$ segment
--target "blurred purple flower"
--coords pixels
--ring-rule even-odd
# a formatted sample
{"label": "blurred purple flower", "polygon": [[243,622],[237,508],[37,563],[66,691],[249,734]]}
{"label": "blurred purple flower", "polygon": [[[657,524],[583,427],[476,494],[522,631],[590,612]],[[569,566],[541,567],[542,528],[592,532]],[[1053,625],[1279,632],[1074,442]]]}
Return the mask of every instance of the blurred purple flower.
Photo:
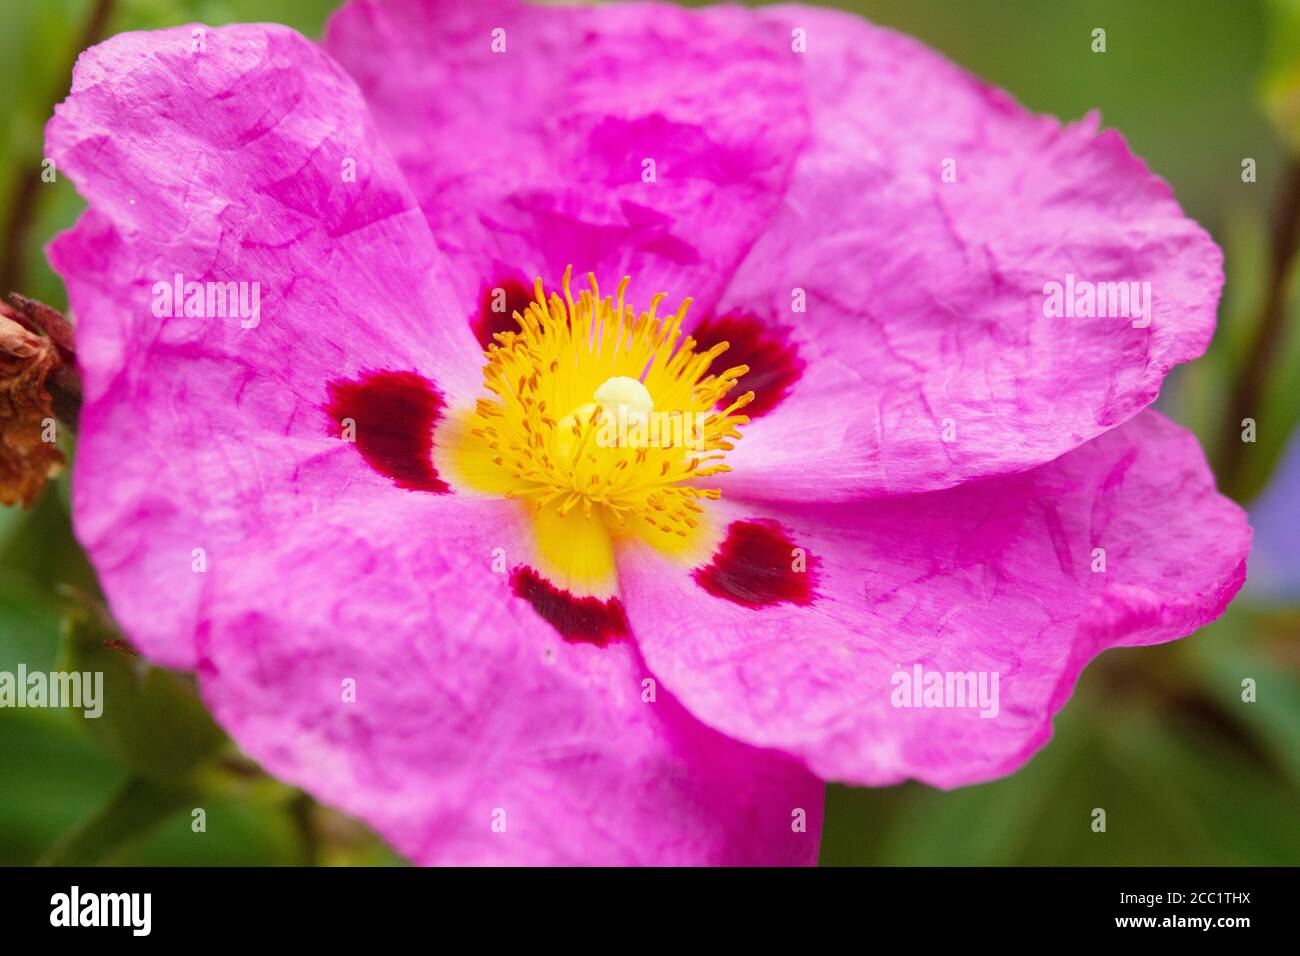
{"label": "blurred purple flower", "polygon": [[1251,597],[1267,601],[1289,602],[1300,598],[1300,428],[1291,437],[1265,490],[1248,509],[1255,534],[1250,557],[1250,582],[1247,592]]}

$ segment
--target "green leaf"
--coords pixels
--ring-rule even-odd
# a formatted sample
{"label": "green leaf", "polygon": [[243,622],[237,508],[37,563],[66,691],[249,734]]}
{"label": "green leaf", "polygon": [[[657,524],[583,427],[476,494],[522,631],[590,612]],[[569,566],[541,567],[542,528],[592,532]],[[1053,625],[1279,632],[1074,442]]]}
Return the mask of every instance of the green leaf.
{"label": "green leaf", "polygon": [[1300,151],[1300,0],[1266,0],[1264,7],[1267,27],[1267,52],[1261,78],[1261,95],[1265,112],[1293,150]]}
{"label": "green leaf", "polygon": [[[120,772],[82,732],[66,710],[0,708],[0,865],[29,865],[52,841],[101,802],[121,778]],[[48,672],[56,666],[61,606],[22,574],[7,568],[0,572],[0,671],[15,673],[21,664],[31,671]]]}
{"label": "green leaf", "polygon": [[78,610],[69,617],[65,627],[67,644],[62,669],[103,674],[102,713],[98,718],[78,717],[88,732],[138,776],[155,779],[171,779],[189,772],[225,742],[225,734],[215,725],[199,698],[192,677],[156,667],[126,651],[112,647],[107,643],[119,640],[121,635],[95,618],[89,610]]}
{"label": "green leaf", "polygon": [[[946,792],[911,784],[879,792],[831,787],[823,849],[823,864],[947,865],[1288,865],[1300,856],[1300,831],[1285,823],[1294,817],[1296,785],[1257,759],[1254,749],[1208,725],[1189,702],[1174,663],[1174,647],[1112,652],[1106,667],[1090,667],[1081,690],[1057,719],[1055,739],[1026,766],[1003,780]],[[1099,808],[1106,812],[1106,832],[1093,832],[1093,811]],[[1167,684],[1147,683],[1144,668],[1162,675]]]}
{"label": "green leaf", "polygon": [[29,581],[18,575],[0,576],[0,671],[15,672],[20,663],[30,671],[49,671],[54,665],[57,655],[59,631],[59,606]]}
{"label": "green leaf", "polygon": [[[92,595],[98,594],[98,586],[94,571],[72,535],[69,514],[62,495],[53,488],[48,488],[34,509],[20,512],[0,545],[0,579],[17,579],[28,585],[47,602],[62,601],[61,595],[68,587]],[[67,481],[66,474],[58,479],[56,485]]]}
{"label": "green leaf", "polygon": [[61,840],[39,861],[41,865],[60,866],[86,866],[112,862],[114,856],[125,851],[166,819],[195,800],[195,792],[187,785],[140,777],[131,779],[97,812]]}
{"label": "green leaf", "polygon": [[0,767],[4,767],[0,801],[0,865],[31,865],[53,841],[104,802],[125,777],[122,771],[76,727],[66,711],[0,709]]}
{"label": "green leaf", "polygon": [[[1190,667],[1207,697],[1253,732],[1263,751],[1300,792],[1300,670],[1294,662],[1288,663],[1288,654],[1294,656],[1294,635],[1300,631],[1300,614],[1294,612],[1271,616],[1256,611],[1239,601],[1219,620],[1202,631],[1184,651]],[[1254,681],[1254,701],[1243,700],[1243,680]]]}

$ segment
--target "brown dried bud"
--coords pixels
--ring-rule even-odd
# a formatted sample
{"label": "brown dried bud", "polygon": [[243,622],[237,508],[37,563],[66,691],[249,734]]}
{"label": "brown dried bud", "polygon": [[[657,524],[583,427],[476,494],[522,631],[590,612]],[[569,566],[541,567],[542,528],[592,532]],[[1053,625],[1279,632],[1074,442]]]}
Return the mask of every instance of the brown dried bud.
{"label": "brown dried bud", "polygon": [[29,508],[37,500],[47,480],[58,475],[64,467],[64,457],[54,443],[57,427],[52,406],[52,397],[46,386],[47,378],[63,365],[59,344],[49,337],[34,330],[29,318],[0,301],[0,504],[8,506],[20,503]]}

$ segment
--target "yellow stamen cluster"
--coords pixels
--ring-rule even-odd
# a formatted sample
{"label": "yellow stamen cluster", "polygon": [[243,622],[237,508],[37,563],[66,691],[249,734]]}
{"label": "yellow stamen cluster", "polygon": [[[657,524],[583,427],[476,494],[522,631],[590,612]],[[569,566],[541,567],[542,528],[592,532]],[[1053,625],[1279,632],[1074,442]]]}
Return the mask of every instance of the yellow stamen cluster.
{"label": "yellow stamen cluster", "polygon": [[[664,294],[654,296],[649,309],[638,314],[623,301],[629,278],[619,284],[616,296],[602,298],[595,277],[574,301],[566,269],[562,296],[553,292],[547,298],[540,278],[536,284],[536,299],[523,314],[514,313],[521,330],[497,334],[486,352],[485,387],[497,397],[477,401],[470,434],[485,444],[490,462],[509,475],[507,496],[529,500],[540,509],[554,507],[563,516],[580,507],[589,519],[600,509],[619,526],[632,516],[670,534],[687,535],[702,511],[698,499],[720,498],[719,489],[698,486],[698,480],[730,470],[722,461],[748,417],[737,413],[754,399],[749,391],[719,412],[714,406],[749,369],[741,364],[716,375],[705,375],[713,361],[729,347],[725,341],[697,354],[695,341],[680,331],[690,299],[669,319],[655,316]],[[660,434],[644,427],[653,421],[665,424]],[[645,408],[647,392],[653,408]]]}

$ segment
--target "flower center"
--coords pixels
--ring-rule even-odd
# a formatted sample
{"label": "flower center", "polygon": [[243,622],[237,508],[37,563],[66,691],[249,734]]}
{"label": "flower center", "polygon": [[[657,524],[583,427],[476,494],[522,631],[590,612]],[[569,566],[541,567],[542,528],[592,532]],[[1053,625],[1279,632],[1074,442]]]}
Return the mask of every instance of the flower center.
{"label": "flower center", "polygon": [[467,432],[498,474],[474,483],[529,502],[538,510],[553,509],[561,518],[578,508],[584,517],[605,519],[612,531],[633,521],[646,522],[663,533],[686,536],[698,523],[702,499],[717,499],[721,493],[702,480],[730,469],[722,461],[748,417],[738,413],[755,398],[749,391],[719,411],[715,406],[749,368],[741,364],[716,375],[706,374],[713,361],[729,347],[725,341],[697,354],[694,340],[680,331],[690,300],[668,319],[656,316],[662,293],[639,315],[623,301],[629,278],[619,284],[616,296],[602,297],[595,279],[574,300],[566,269],[562,293],[545,294],[540,278],[535,285],[536,299],[517,318],[519,331],[498,333],[486,353],[485,387],[494,396],[477,401]]}

